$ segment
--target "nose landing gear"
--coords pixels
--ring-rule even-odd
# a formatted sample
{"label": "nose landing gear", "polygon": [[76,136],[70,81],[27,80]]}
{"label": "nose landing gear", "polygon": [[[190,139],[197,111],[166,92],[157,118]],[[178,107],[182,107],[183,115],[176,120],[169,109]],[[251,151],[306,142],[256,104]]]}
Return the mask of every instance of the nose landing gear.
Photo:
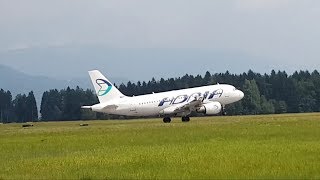
{"label": "nose landing gear", "polygon": [[227,114],[227,113],[225,109],[225,105],[223,105],[221,110],[221,114],[222,116],[226,116]]}

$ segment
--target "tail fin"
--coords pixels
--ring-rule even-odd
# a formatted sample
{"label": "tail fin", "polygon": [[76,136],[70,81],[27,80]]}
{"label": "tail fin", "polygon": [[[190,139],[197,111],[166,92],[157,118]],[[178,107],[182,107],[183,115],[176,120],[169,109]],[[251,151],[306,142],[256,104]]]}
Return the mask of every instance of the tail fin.
{"label": "tail fin", "polygon": [[124,96],[112,83],[97,70],[92,70],[94,71],[89,71],[89,74],[94,87],[100,103],[102,103],[115,99],[119,98]]}

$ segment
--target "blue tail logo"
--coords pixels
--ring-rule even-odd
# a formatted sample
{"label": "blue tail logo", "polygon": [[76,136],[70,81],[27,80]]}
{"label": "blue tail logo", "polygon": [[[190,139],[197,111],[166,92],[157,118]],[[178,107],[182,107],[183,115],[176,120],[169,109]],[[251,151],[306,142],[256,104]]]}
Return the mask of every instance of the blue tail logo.
{"label": "blue tail logo", "polygon": [[111,83],[106,80],[102,79],[97,79],[96,82],[97,84],[100,88],[98,92],[98,96],[103,96],[107,94],[111,91],[112,87],[113,87]]}

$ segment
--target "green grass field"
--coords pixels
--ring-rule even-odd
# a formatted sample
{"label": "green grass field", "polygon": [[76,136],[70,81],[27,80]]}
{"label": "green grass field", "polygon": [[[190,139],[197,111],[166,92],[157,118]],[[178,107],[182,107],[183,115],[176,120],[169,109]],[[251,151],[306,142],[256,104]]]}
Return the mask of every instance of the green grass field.
{"label": "green grass field", "polygon": [[0,125],[0,179],[213,179],[230,178],[241,179],[245,178],[280,179],[320,179],[320,114],[314,114],[298,114],[258,116],[213,117],[199,118],[193,118],[190,123],[183,123],[178,119],[174,119],[172,124],[164,124],[161,119],[121,121],[88,121],[89,127],[80,127],[78,122],[35,123],[32,128],[22,128],[20,124],[8,124]]}

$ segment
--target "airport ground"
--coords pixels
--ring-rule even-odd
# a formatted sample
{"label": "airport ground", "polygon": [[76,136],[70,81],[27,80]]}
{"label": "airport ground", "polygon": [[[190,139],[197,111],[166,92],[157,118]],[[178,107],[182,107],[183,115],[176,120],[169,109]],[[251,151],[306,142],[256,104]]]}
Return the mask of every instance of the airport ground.
{"label": "airport ground", "polygon": [[[296,114],[257,116],[212,117],[194,118],[188,123],[183,123],[178,119],[174,119],[172,124],[164,124],[161,119],[127,120],[103,121],[34,123],[34,127],[22,128],[20,124],[0,124],[0,179],[215,179],[228,178],[245,179],[249,178],[276,179],[320,179],[320,113]],[[79,126],[80,123],[88,124],[89,126]]]}

